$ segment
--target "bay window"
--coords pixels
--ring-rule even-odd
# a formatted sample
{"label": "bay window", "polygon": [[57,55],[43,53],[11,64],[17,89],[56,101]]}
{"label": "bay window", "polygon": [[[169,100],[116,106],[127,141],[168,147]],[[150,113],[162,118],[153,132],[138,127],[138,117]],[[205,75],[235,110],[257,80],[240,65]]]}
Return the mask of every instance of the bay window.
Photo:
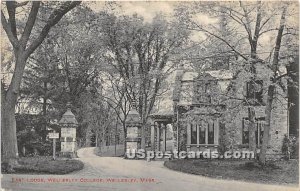
{"label": "bay window", "polygon": [[188,129],[188,144],[195,145],[201,145],[218,144],[217,138],[216,125],[215,125],[217,121],[214,121],[210,120],[212,121],[206,122],[202,121],[198,123],[193,123],[189,124]]}

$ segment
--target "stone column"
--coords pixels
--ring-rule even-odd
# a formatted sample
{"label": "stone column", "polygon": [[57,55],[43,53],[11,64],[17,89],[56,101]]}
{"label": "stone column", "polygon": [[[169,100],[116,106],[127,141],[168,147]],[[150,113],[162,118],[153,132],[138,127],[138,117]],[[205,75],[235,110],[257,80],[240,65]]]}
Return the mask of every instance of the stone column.
{"label": "stone column", "polygon": [[157,134],[157,151],[160,151],[161,147],[160,149],[160,138],[161,134],[160,133],[161,123],[160,122],[156,123],[158,124],[156,128],[157,131],[156,136]]}
{"label": "stone column", "polygon": [[156,122],[154,122],[151,126],[151,150],[155,151],[153,150],[155,150],[155,134]]}
{"label": "stone column", "polygon": [[187,127],[187,151],[190,151],[191,143],[191,122],[188,122]]}
{"label": "stone column", "polygon": [[162,151],[166,151],[166,125],[164,124],[162,124],[162,136],[163,140],[162,147]]}

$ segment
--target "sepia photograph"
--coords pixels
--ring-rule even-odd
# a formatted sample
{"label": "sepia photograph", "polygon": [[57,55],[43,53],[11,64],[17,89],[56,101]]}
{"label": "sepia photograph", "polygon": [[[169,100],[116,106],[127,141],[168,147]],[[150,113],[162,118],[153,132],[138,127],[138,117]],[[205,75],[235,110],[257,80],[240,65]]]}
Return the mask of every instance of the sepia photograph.
{"label": "sepia photograph", "polygon": [[88,1],[23,1],[1,0],[1,175],[1,191],[142,191],[299,191],[299,0],[244,0],[148,1]]}

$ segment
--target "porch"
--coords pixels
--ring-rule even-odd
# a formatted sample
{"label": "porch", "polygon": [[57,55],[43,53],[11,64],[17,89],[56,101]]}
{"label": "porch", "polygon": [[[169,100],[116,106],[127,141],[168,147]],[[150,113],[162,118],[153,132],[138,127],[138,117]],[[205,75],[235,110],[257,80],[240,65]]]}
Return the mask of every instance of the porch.
{"label": "porch", "polygon": [[175,143],[173,128],[173,113],[171,112],[161,112],[159,113],[155,113],[151,115],[152,124],[151,125],[151,150],[156,151],[169,151],[173,150]]}

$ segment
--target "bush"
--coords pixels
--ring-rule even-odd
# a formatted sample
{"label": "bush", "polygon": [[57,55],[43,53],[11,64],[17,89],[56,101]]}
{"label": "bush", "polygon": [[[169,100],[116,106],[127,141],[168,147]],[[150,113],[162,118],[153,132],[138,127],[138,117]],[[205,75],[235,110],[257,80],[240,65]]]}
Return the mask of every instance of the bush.
{"label": "bush", "polygon": [[287,159],[292,158],[298,158],[299,143],[299,139],[295,136],[290,136],[289,138],[286,134],[283,140],[282,151],[282,153],[286,156],[283,158]]}

